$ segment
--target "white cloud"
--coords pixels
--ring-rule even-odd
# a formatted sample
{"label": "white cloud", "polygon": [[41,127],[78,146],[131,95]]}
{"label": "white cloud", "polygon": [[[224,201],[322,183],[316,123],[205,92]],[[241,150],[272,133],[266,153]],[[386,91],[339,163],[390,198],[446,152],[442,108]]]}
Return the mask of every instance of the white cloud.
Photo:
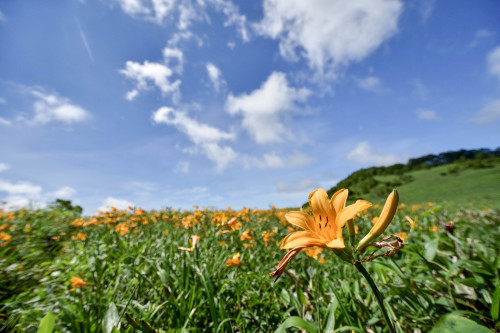
{"label": "white cloud", "polygon": [[30,207],[35,209],[47,207],[47,202],[52,201],[57,198],[64,199],[70,199],[76,192],[73,188],[66,186],[60,188],[52,192],[44,192],[42,186],[36,185],[27,181],[19,181],[16,183],[0,179],[0,192],[6,192],[7,196],[1,200],[6,201],[9,208],[16,209],[23,207]]}
{"label": "white cloud", "polygon": [[174,170],[174,173],[187,173],[189,172],[189,168],[190,166],[189,162],[183,161],[178,161]]}
{"label": "white cloud", "polygon": [[330,65],[334,69],[341,65],[346,65],[354,61],[359,61],[366,57],[397,32],[397,25],[403,6],[399,0],[361,0],[357,1],[331,0],[264,0],[264,18],[255,28],[261,34],[280,41],[280,54],[288,60],[298,60],[297,52],[298,48],[301,56],[306,58],[310,67],[322,71],[325,65]]}
{"label": "white cloud", "polygon": [[0,104],[7,104],[7,101],[3,98],[0,97]]}
{"label": "white cloud", "polygon": [[255,167],[263,169],[275,169],[296,168],[311,164],[315,161],[315,158],[305,154],[301,152],[294,152],[293,154],[286,156],[281,156],[274,152],[264,154],[262,157],[259,157],[247,155],[243,155],[239,156],[239,162],[246,168],[251,168]]}
{"label": "white cloud", "polygon": [[10,169],[9,165],[8,165],[4,163],[0,163],[0,172],[6,171],[6,170]]}
{"label": "white cloud", "polygon": [[73,123],[85,121],[90,117],[90,113],[78,105],[74,104],[68,99],[54,94],[49,94],[32,88],[31,94],[37,98],[33,106],[34,108],[35,115],[31,122],[38,124],[44,124],[55,121],[58,121],[66,123]]}
{"label": "white cloud", "polygon": [[32,197],[38,197],[42,192],[42,187],[31,183],[30,182],[22,181],[15,183],[7,182],[9,181],[0,180],[0,192],[6,192],[10,195],[24,195]]}
{"label": "white cloud", "polygon": [[355,78],[356,82],[360,88],[377,93],[383,93],[388,91],[388,89],[383,87],[381,81],[378,77],[372,76],[367,76],[369,77],[361,78]]}
{"label": "white cloud", "polygon": [[126,97],[125,95],[126,100],[131,101],[133,100],[138,96],[139,92],[137,89],[134,89],[126,93]]}
{"label": "white cloud", "polygon": [[276,185],[277,192],[282,193],[291,193],[302,192],[306,191],[310,192],[320,187],[317,182],[314,181],[309,179],[301,179],[294,183],[291,183],[277,182]]}
{"label": "white cloud", "polygon": [[165,95],[168,94],[173,94],[175,99],[179,93],[180,79],[170,83],[169,79],[173,74],[172,69],[163,64],[145,61],[143,64],[127,60],[125,69],[120,70],[120,73],[124,75],[128,78],[136,81],[136,87],[127,93],[126,99],[131,100],[135,98],[140,91],[151,89],[155,86]]}
{"label": "white cloud", "polygon": [[[184,60],[183,52],[179,49],[178,48],[164,47],[163,52],[164,60],[166,65],[171,67],[174,71],[178,73],[182,73]],[[172,64],[172,60],[176,60],[176,64]]]}
{"label": "white cloud", "polygon": [[46,205],[40,201],[42,194],[42,187],[28,182],[22,181],[15,183],[10,182],[6,181],[0,179],[0,192],[7,192],[7,197],[3,198],[2,201],[7,201],[7,208],[17,209],[23,207],[41,208]]}
{"label": "white cloud", "polygon": [[352,151],[347,154],[347,159],[358,163],[365,164],[379,165],[386,166],[391,165],[397,163],[402,163],[406,161],[406,159],[402,157],[399,157],[393,154],[384,154],[373,151],[372,147],[370,146],[368,142],[364,141],[356,146]]}
{"label": "white cloud", "polygon": [[487,58],[488,66],[488,71],[491,75],[496,76],[500,81],[500,46],[498,46],[488,54]]}
{"label": "white cloud", "polygon": [[177,20],[177,28],[182,31],[186,31],[191,26],[194,21],[205,21],[210,23],[210,19],[207,13],[207,7],[210,6],[227,17],[224,26],[235,26],[243,41],[249,41],[249,36],[246,27],[246,17],[240,14],[238,7],[228,0],[201,0],[197,1],[185,0],[116,0],[120,5],[123,11],[134,18],[139,18],[154,22],[161,25],[166,19]]}
{"label": "white cloud", "polygon": [[5,15],[0,11],[0,22],[7,22],[7,19]]}
{"label": "white cloud", "polygon": [[104,201],[102,206],[99,207],[98,210],[103,211],[107,211],[111,210],[111,206],[119,210],[127,210],[129,206],[130,207],[134,207],[135,205],[131,202],[124,199],[120,199],[112,197],[107,197]]}
{"label": "white cloud", "polygon": [[209,159],[216,163],[217,169],[219,171],[223,170],[229,163],[235,160],[237,155],[230,146],[221,146],[219,142],[225,140],[235,140],[235,133],[225,132],[213,127],[199,122],[189,117],[185,112],[176,110],[169,107],[162,107],[152,114],[152,118],[155,123],[161,123],[174,126],[180,131],[186,134],[189,138],[202,152]]}
{"label": "white cloud", "polygon": [[425,120],[438,120],[439,118],[434,110],[426,109],[417,109],[416,112],[418,119]]}
{"label": "white cloud", "polygon": [[495,99],[497,100],[492,100],[490,101],[478,112],[477,113],[472,120],[474,122],[481,125],[484,124],[488,124],[500,120],[500,99]]}
{"label": "white cloud", "polygon": [[11,125],[12,123],[12,122],[6,119],[0,117],[0,124],[7,126]]}
{"label": "white cloud", "polygon": [[211,63],[207,63],[206,68],[209,77],[213,85],[216,92],[219,92],[221,87],[226,85],[226,83],[222,78],[222,74],[219,68],[215,66],[215,65]]}
{"label": "white cloud", "polygon": [[258,143],[281,142],[286,138],[290,137],[291,133],[285,128],[280,117],[282,114],[295,108],[295,103],[306,100],[310,93],[306,88],[298,89],[289,86],[285,74],[278,72],[273,72],[260,88],[248,94],[244,94],[237,96],[229,95],[226,102],[226,108],[227,112],[233,115],[242,114],[243,118],[242,125]]}
{"label": "white cloud", "polygon": [[217,11],[221,12],[227,17],[226,21],[223,25],[228,26],[235,25],[238,32],[239,32],[240,36],[244,42],[248,42],[250,38],[249,39],[249,34],[246,28],[246,16],[239,14],[239,10],[238,7],[228,0],[209,0],[209,3],[213,5]]}
{"label": "white cloud", "polygon": [[76,190],[68,186],[64,186],[49,194],[52,197],[59,199],[68,199],[72,197],[76,194]]}

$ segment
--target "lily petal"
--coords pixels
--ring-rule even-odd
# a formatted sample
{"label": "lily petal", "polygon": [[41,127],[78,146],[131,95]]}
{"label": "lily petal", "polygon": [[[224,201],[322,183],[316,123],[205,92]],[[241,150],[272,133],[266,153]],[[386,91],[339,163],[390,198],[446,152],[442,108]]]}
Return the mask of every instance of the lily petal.
{"label": "lily petal", "polygon": [[325,245],[329,248],[345,248],[344,240],[342,238],[338,238],[336,239],[331,241],[327,244]]}
{"label": "lily petal", "polygon": [[328,218],[334,221],[336,216],[335,212],[332,207],[329,200],[328,195],[324,189],[319,189],[312,192],[309,197],[309,201],[314,217],[321,217],[325,219]]}
{"label": "lily petal", "polygon": [[281,249],[285,249],[292,248],[303,245],[307,243],[312,241],[317,242],[324,244],[324,242],[316,233],[309,231],[298,231],[290,234],[285,237],[282,241],[281,245]]}
{"label": "lily petal", "polygon": [[336,192],[332,197],[331,202],[332,207],[333,207],[337,214],[339,214],[341,210],[345,208],[345,204],[348,196],[348,190],[346,189],[341,189]]}
{"label": "lily petal", "polygon": [[314,226],[314,221],[313,217],[303,212],[299,211],[291,211],[286,214],[285,217],[288,222],[289,223],[299,228],[312,231],[315,231]]}
{"label": "lily petal", "polygon": [[353,204],[348,206],[341,210],[337,220],[337,227],[339,228],[344,226],[347,220],[354,218],[358,212],[366,209],[373,205],[369,202],[364,200],[358,200]]}

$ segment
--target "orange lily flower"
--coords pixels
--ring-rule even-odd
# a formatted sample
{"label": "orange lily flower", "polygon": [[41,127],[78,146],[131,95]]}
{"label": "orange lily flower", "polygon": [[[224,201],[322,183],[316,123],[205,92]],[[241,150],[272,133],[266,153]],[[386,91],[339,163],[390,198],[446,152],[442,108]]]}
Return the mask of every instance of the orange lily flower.
{"label": "orange lily flower", "polygon": [[303,249],[316,246],[332,249],[341,249],[345,248],[342,232],[344,226],[347,221],[354,218],[360,212],[373,205],[369,202],[364,200],[358,200],[353,205],[345,206],[348,194],[348,189],[342,189],[338,191],[329,200],[327,192],[321,188],[312,192],[309,196],[309,202],[313,215],[312,216],[301,211],[293,211],[286,214],[285,217],[288,222],[294,226],[305,230],[294,232],[286,236],[282,241],[281,248],[286,249],[293,248],[284,257],[279,264],[277,270],[270,274],[277,279],[281,276],[286,266],[291,260],[296,255]]}

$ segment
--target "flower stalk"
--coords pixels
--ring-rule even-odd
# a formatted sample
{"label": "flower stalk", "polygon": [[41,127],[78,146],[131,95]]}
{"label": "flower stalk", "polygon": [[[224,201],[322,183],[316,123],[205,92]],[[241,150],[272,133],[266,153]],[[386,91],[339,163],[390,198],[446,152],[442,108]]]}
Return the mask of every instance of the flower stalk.
{"label": "flower stalk", "polygon": [[379,306],[382,312],[387,325],[389,327],[389,331],[392,333],[396,333],[396,332],[389,317],[383,301],[383,296],[378,289],[375,283],[368,272],[366,270],[361,263],[359,261],[354,264],[355,266],[361,273],[365,278],[370,286],[373,292],[374,293]]}

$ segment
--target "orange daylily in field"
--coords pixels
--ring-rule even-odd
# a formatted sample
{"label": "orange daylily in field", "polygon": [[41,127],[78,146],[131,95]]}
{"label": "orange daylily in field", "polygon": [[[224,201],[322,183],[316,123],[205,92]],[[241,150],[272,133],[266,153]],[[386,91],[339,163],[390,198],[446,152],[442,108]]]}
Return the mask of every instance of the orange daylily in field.
{"label": "orange daylily in field", "polygon": [[73,288],[69,290],[72,291],[73,291],[77,289],[83,287],[88,286],[91,284],[78,277],[73,276],[70,280],[71,284],[72,282],[72,286]]}
{"label": "orange daylily in field", "polygon": [[192,235],[190,241],[191,246],[190,248],[182,247],[178,247],[178,249],[185,251],[193,251],[195,248],[200,238],[200,236],[198,235]]}
{"label": "orange daylily in field", "polygon": [[348,189],[342,189],[338,191],[329,200],[327,192],[321,188],[312,192],[309,196],[309,205],[311,208],[313,216],[300,211],[293,211],[286,214],[285,217],[288,222],[294,226],[305,230],[294,232],[286,236],[282,241],[281,248],[286,249],[293,248],[284,257],[279,264],[277,270],[270,275],[277,279],[281,276],[286,266],[294,256],[303,249],[316,246],[333,249],[341,249],[345,248],[342,232],[344,226],[347,221],[354,218],[358,213],[373,205],[369,202],[364,200],[357,200],[353,205],[345,206],[348,194]]}
{"label": "orange daylily in field", "polygon": [[241,265],[240,257],[240,253],[238,252],[233,255],[231,259],[230,257],[226,262],[226,266],[228,267],[232,267],[239,266]]}

